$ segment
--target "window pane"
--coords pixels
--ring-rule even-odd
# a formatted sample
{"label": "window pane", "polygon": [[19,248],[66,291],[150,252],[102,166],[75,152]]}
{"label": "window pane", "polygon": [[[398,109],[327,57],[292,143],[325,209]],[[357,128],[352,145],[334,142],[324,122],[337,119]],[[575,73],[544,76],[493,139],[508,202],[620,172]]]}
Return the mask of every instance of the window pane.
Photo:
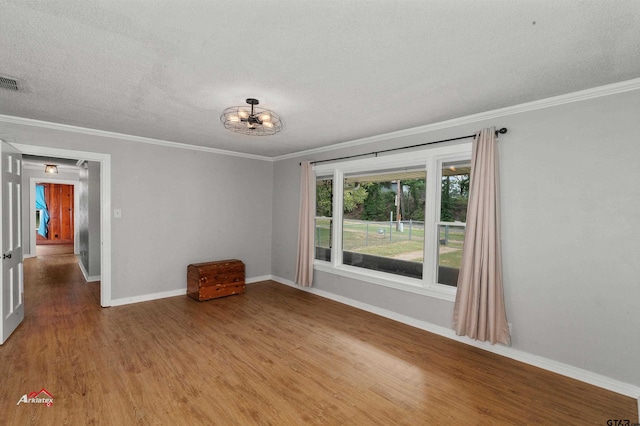
{"label": "window pane", "polygon": [[424,257],[424,223],[426,172],[420,169],[415,170],[387,171],[364,175],[351,175],[345,177],[343,200],[344,206],[342,237],[343,241],[342,260],[344,264],[416,278],[422,278],[422,265]]}
{"label": "window pane", "polygon": [[438,283],[453,286],[457,286],[457,281],[459,273],[463,247],[465,227],[452,225],[439,225],[438,273]]}
{"label": "window pane", "polygon": [[447,285],[456,286],[459,273],[464,237],[470,181],[470,160],[465,161],[447,162],[442,164],[441,206],[440,204],[440,225],[438,225],[438,283]]}
{"label": "window pane", "polygon": [[466,215],[469,191],[470,175],[470,161],[460,162],[453,162],[443,163],[442,170],[441,214],[440,221],[445,222],[461,222],[466,223]]}
{"label": "window pane", "polygon": [[332,223],[333,201],[332,195],[333,187],[333,182],[331,178],[318,178],[316,186],[316,200],[315,235],[315,259],[329,261],[331,261],[332,231]]}

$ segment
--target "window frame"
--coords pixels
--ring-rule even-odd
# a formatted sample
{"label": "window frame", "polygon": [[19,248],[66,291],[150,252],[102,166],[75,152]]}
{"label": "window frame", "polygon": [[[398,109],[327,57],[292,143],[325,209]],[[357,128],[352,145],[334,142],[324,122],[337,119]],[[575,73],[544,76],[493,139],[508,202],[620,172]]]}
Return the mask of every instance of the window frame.
{"label": "window frame", "polygon": [[[472,144],[469,142],[370,158],[330,163],[320,163],[313,166],[317,179],[324,177],[333,179],[333,201],[331,261],[314,260],[314,270],[325,272],[374,284],[454,302],[457,287],[437,283],[438,253],[438,228],[440,221],[441,188],[442,176],[442,164],[450,161],[471,160]],[[426,187],[425,226],[423,272],[422,279],[413,278],[347,265],[342,263],[343,203],[344,180],[345,174],[364,173],[374,173],[386,170],[395,170],[405,168],[424,168],[427,174]]]}

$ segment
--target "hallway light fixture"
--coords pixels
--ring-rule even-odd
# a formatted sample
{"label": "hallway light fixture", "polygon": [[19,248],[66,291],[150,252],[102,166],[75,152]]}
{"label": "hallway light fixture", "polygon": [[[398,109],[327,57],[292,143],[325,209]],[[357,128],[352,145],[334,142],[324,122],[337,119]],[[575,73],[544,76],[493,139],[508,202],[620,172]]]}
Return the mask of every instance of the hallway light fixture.
{"label": "hallway light fixture", "polygon": [[247,97],[246,101],[250,106],[250,111],[244,106],[229,107],[224,110],[220,118],[225,128],[234,132],[254,136],[263,136],[274,135],[282,130],[283,124],[278,114],[272,111],[260,107],[256,107],[260,102],[256,99]]}
{"label": "hallway light fixture", "polygon": [[58,169],[56,165],[46,164],[45,167],[45,173],[54,174],[54,173],[58,173]]}

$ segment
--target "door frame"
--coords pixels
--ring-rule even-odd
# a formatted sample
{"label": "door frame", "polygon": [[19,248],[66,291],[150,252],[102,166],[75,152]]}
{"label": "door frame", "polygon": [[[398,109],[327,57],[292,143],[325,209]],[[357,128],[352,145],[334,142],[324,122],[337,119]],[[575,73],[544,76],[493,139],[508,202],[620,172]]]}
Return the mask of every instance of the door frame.
{"label": "door frame", "polygon": [[112,299],[111,295],[112,285],[111,281],[112,273],[111,244],[111,154],[46,147],[42,146],[13,143],[11,144],[24,154],[83,160],[100,162],[101,219],[101,270],[100,293],[100,303],[102,307],[106,307],[111,306]]}
{"label": "door frame", "polygon": [[30,237],[29,255],[22,257],[27,258],[36,256],[36,236],[37,232],[35,228],[36,219],[35,198],[35,189],[37,183],[48,183],[70,185],[74,187],[74,213],[73,217],[74,223],[74,254],[78,254],[78,234],[77,221],[78,217],[79,195],[78,191],[79,181],[67,180],[62,180],[47,178],[38,178],[32,177],[29,182],[30,188],[29,197],[30,195],[29,230]]}

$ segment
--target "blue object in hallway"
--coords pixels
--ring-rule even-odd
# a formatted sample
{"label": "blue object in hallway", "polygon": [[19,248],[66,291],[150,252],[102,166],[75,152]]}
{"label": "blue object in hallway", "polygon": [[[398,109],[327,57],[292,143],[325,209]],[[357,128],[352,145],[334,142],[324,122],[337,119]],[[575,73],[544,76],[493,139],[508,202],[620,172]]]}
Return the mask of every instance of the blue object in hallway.
{"label": "blue object in hallway", "polygon": [[43,185],[36,185],[36,209],[41,210],[40,221],[38,229],[38,234],[46,238],[47,238],[48,231],[49,215],[45,199],[44,189],[45,189]]}

